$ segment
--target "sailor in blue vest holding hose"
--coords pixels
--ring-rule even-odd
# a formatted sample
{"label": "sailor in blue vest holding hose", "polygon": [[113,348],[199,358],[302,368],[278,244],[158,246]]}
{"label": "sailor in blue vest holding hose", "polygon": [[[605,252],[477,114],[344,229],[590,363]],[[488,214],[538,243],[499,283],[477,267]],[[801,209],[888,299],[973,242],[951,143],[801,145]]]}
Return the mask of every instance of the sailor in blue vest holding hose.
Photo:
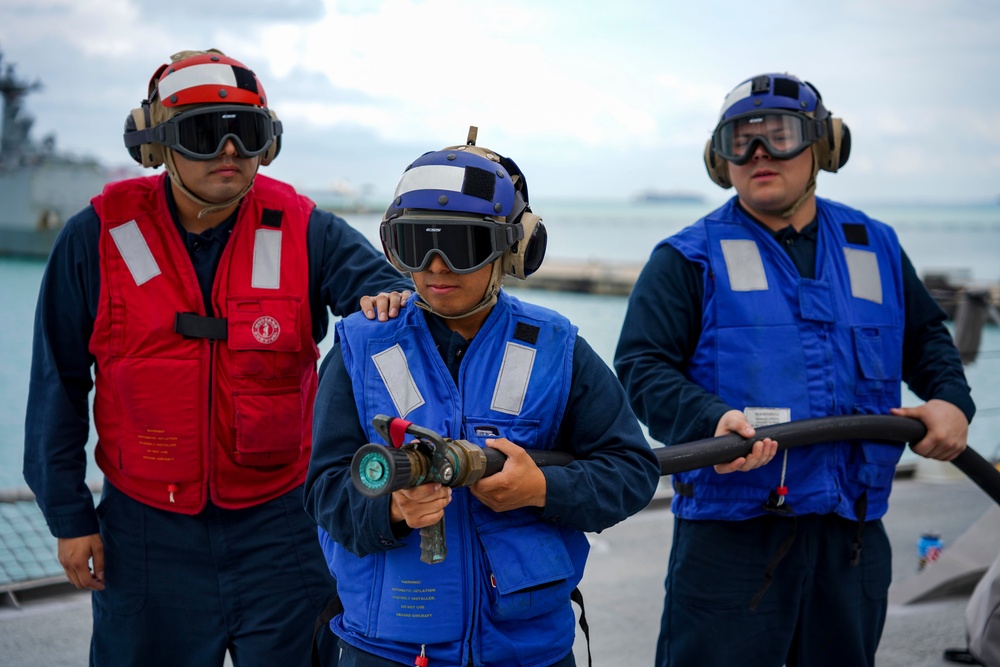
{"label": "sailor in blue vest holding hose", "polygon": [[[964,450],[974,407],[958,353],[944,324],[945,316],[916,275],[893,230],[861,212],[815,195],[817,171],[837,172],[848,160],[851,136],[846,125],[828,111],[815,87],[788,74],[765,74],[745,80],[728,95],[704,157],[709,175],[721,188],[735,187],[735,198],[657,246],[632,291],[614,363],[634,410],[655,438],[669,445],[732,433],[752,439],[755,427],[808,418],[858,414],[891,414],[919,418],[928,432],[912,449],[921,456],[948,461]],[[777,452],[777,443],[766,438],[755,443],[752,452],[729,463],[675,475],[673,511],[676,516],[656,663],[660,667],[701,666],[872,665],[884,622],[891,574],[891,550],[882,523],[902,445],[873,442],[834,442]],[[927,403],[915,408],[900,408],[902,382]]]}
{"label": "sailor in blue vest holding hose", "polygon": [[[364,317],[348,317],[337,324],[338,343],[323,363],[314,428],[314,450],[307,479],[306,508],[319,524],[321,544],[338,584],[344,611],[332,619],[331,628],[341,639],[343,667],[428,664],[432,667],[574,665],[575,617],[570,597],[582,577],[589,547],[584,531],[602,531],[640,510],[652,499],[660,469],[615,376],[563,315],[513,298],[500,288],[504,275],[527,276],[539,267],[545,251],[545,227],[529,207],[526,181],[513,161],[476,145],[472,131],[468,144],[421,155],[404,173],[380,228],[385,254],[398,269],[411,273],[420,299],[393,321],[370,327]],[[502,471],[463,488],[427,483],[373,499],[361,494],[351,483],[352,455],[365,444],[383,442],[372,421],[379,414],[398,417],[448,437],[499,450],[508,457]],[[445,518],[447,558],[431,565],[421,561],[419,531]],[[538,467],[525,450],[565,450],[577,459],[567,466]]]}

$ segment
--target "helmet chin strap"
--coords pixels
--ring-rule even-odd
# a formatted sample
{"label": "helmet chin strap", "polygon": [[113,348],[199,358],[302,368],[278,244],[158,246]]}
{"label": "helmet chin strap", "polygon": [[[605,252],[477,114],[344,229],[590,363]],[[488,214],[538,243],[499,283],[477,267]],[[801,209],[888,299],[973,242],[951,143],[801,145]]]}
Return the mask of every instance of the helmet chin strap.
{"label": "helmet chin strap", "polygon": [[227,208],[233,204],[239,202],[249,191],[253,184],[254,180],[252,178],[245,188],[235,196],[224,202],[220,203],[209,202],[199,197],[187,188],[176,169],[173,157],[173,152],[169,149],[165,151],[165,165],[173,184],[186,196],[191,200],[203,208],[198,214],[198,220],[214,212]]}
{"label": "helmet chin strap", "polygon": [[[482,311],[495,305],[504,274],[501,268],[503,258],[507,256],[505,254],[493,262],[490,282],[485,291],[483,299],[475,306],[465,313],[454,315],[446,315],[437,311],[422,298],[416,302],[417,307],[432,313],[435,315],[444,319],[455,320],[467,317]],[[417,290],[418,296],[420,293],[419,288]]]}
{"label": "helmet chin strap", "polygon": [[812,150],[812,174],[804,191],[788,209],[781,213],[781,218],[786,219],[791,218],[804,203],[814,195],[817,184],[816,177],[819,170],[819,162],[815,150]]}

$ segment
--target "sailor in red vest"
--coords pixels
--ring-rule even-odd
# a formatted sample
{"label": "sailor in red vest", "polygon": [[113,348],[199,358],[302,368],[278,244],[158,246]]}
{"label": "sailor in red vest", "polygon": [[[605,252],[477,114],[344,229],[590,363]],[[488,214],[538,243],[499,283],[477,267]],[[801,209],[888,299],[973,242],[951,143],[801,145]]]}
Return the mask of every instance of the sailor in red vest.
{"label": "sailor in red vest", "polygon": [[[153,74],[145,101],[127,117],[124,138],[131,156],[144,167],[166,166],[164,174],[112,183],[66,224],[51,253],[39,295],[27,413],[24,474],[58,543],[59,559],[73,585],[94,590],[91,665],[221,666],[228,651],[235,665],[302,665],[317,656],[324,665],[338,662],[334,642],[313,643],[315,621],[337,592],[317,543],[315,526],[303,510],[302,487],[310,454],[318,343],[328,331],[329,312],[343,316],[361,309],[370,317],[395,317],[412,287],[359,232],[283,183],[258,174],[279,153],[282,127],[253,71],[216,50],[180,52]],[[88,398],[92,387],[97,464],[106,476],[98,508],[85,482],[88,438]]]}

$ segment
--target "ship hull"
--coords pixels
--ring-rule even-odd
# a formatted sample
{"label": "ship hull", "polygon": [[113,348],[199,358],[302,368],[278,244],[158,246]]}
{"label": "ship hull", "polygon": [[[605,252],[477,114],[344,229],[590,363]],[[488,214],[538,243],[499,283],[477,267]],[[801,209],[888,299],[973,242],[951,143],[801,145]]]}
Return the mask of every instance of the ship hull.
{"label": "ship hull", "polygon": [[106,170],[98,164],[92,162],[49,159],[33,165],[24,165],[0,171],[0,256],[47,257],[58,232],[69,218],[89,204],[90,199],[101,191],[110,178]]}

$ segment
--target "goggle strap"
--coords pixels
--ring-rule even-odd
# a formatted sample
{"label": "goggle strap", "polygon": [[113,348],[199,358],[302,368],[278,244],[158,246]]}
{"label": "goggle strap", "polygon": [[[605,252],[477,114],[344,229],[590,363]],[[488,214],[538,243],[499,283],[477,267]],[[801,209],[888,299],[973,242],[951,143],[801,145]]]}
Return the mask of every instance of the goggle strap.
{"label": "goggle strap", "polygon": [[124,142],[127,148],[137,147],[143,144],[154,143],[159,143],[154,135],[155,128],[144,128],[146,129],[126,132],[124,136]]}

